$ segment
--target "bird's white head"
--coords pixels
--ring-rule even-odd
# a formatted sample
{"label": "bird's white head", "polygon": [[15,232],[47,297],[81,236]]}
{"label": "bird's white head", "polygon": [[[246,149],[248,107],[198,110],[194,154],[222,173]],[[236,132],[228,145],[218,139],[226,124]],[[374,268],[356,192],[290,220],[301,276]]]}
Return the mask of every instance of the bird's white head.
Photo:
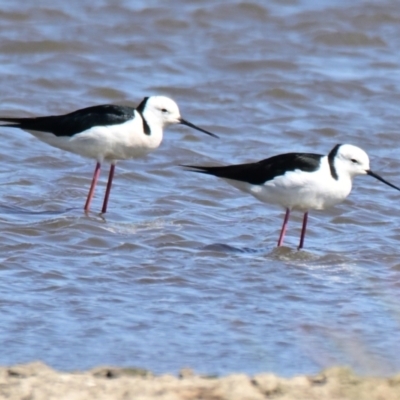
{"label": "bird's white head", "polygon": [[345,173],[352,177],[359,175],[367,174],[370,168],[369,158],[366,152],[360,148],[349,144],[346,144],[337,146],[337,151],[334,157],[334,163],[335,167],[338,171],[339,175]]}
{"label": "bird's white head", "polygon": [[143,112],[143,114],[146,119],[148,123],[156,123],[163,127],[173,124],[180,123],[181,118],[179,108],[175,101],[167,97],[163,96],[152,96],[147,99]]}
{"label": "bird's white head", "polygon": [[137,109],[143,116],[150,127],[154,127],[163,128],[172,124],[182,124],[207,134],[214,137],[218,137],[216,135],[201,128],[200,128],[181,117],[178,105],[174,100],[164,96],[152,96],[144,99]]}
{"label": "bird's white head", "polygon": [[373,177],[391,187],[400,191],[400,188],[387,181],[375,172],[371,171],[370,167],[369,158],[365,151],[358,147],[348,144],[343,145],[338,145],[334,147],[328,156],[334,159],[333,162],[339,176],[346,174],[352,179],[354,176],[366,174]]}

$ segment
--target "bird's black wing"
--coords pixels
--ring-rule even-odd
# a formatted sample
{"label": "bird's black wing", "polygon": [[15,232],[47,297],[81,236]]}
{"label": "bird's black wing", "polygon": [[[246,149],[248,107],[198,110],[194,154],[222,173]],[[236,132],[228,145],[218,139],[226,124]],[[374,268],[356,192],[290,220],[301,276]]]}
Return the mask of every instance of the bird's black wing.
{"label": "bird's black wing", "polygon": [[57,136],[72,136],[96,126],[104,126],[121,124],[135,117],[135,109],[131,107],[106,104],[86,108],[75,111],[68,114],[56,116],[48,116],[32,118],[6,118],[0,117],[0,121],[7,123],[0,126],[12,127],[17,127],[26,130],[49,132]]}
{"label": "bird's black wing", "polygon": [[189,165],[181,165],[184,167],[189,168],[193,171],[213,175],[222,178],[245,182],[256,185],[260,185],[277,177],[283,175],[289,171],[301,170],[307,172],[311,172],[316,171],[319,167],[322,155],[310,153],[287,153],[279,155],[254,163],[240,164],[234,165],[209,167]]}

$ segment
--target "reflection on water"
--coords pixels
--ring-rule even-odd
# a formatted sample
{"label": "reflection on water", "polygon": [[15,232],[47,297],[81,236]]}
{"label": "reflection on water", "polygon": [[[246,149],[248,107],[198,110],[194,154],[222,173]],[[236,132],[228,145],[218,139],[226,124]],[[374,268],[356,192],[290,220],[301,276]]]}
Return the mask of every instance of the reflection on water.
{"label": "reflection on water", "polygon": [[20,7],[15,1],[2,4],[0,42],[1,116],[26,116],[64,113],[94,104],[111,103],[136,105],[144,95],[163,94],[177,99],[184,117],[219,135],[221,140],[200,136],[183,127],[169,127],[160,150],[141,160],[118,163],[109,212],[104,218],[99,215],[107,175],[104,171],[89,215],[81,210],[92,175],[92,162],[47,146],[24,132],[1,128],[0,175],[0,249],[1,364],[9,364],[39,359],[61,369],[86,368],[97,364],[134,365],[160,372],[174,372],[185,365],[206,373],[273,371],[285,375],[311,373],[330,364],[348,364],[365,373],[386,374],[400,370],[399,245],[398,194],[371,179],[356,178],[354,191],[345,203],[327,212],[311,212],[305,251],[296,251],[302,215],[293,213],[284,248],[275,249],[283,214],[279,209],[261,204],[223,182],[184,172],[178,164],[256,161],[286,151],[328,152],[335,143],[353,143],[370,153],[372,168],[399,185],[398,131],[400,10],[395,2],[341,1],[252,2],[236,0],[227,4],[210,1],[150,2],[104,1],[97,4],[73,1],[63,4],[46,1]]}

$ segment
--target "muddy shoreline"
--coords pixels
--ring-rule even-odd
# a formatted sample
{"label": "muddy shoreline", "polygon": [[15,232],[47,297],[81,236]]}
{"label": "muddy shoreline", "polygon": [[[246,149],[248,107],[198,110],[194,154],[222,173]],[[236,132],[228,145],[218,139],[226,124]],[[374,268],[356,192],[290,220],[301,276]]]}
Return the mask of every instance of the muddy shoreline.
{"label": "muddy shoreline", "polygon": [[210,377],[200,376],[189,370],[182,370],[178,376],[168,375],[155,376],[149,371],[131,368],[99,367],[88,371],[70,372],[57,371],[40,362],[0,368],[0,399],[21,400],[50,400],[54,399],[61,400],[111,399],[116,400],[136,399],[145,400],[157,399],[168,400],[223,400],[227,399],[238,400],[284,399],[309,400],[315,399],[400,400],[400,374],[389,377],[359,377],[348,368],[342,367],[333,367],[325,370],[314,376],[298,376],[288,379],[279,377],[270,373],[263,373],[252,376],[241,374],[234,374],[223,377]]}

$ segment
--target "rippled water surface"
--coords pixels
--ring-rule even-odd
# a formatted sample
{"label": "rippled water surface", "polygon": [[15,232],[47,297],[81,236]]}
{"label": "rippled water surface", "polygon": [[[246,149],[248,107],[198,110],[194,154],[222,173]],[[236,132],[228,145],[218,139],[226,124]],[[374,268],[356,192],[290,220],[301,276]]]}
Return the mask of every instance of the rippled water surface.
{"label": "rippled water surface", "polygon": [[336,143],[352,143],[365,149],[371,155],[372,169],[399,186],[400,66],[400,9],[397,1],[314,1],[310,0],[217,2],[213,0],[60,2],[44,1],[26,3],[1,1],[0,68],[1,116],[26,116],[65,113],[90,105],[108,103],[136,105],[145,95],[162,94],[175,98],[185,118],[220,135],[220,141],[183,127],[169,127],[161,148],[144,159],[118,163],[108,214],[103,219],[97,212],[101,207],[108,167],[104,166],[90,215],[82,211],[95,163],[46,145],[23,131],[0,128],[0,310],[1,365],[40,359],[59,369],[87,368],[98,364],[135,365],[159,372],[175,372],[185,365],[204,373],[272,371],[284,375],[313,372],[331,364],[348,364],[361,373],[389,374],[400,370],[400,196],[396,191],[369,177],[357,177],[350,199],[330,211],[311,213],[305,251],[296,252],[302,215],[292,214],[285,248],[275,249],[284,211],[265,205],[217,179],[183,171],[178,164],[256,161],[286,151],[328,152]]}

